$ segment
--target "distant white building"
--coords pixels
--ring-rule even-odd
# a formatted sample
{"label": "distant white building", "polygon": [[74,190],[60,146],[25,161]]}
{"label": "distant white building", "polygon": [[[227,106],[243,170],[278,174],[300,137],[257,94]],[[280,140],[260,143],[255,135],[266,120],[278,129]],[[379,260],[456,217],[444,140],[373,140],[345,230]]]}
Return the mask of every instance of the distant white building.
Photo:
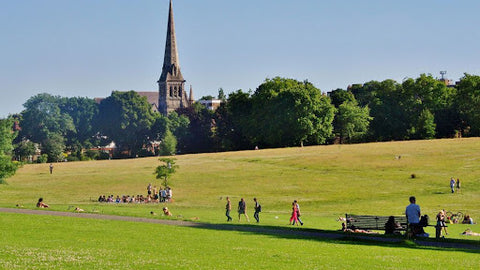
{"label": "distant white building", "polygon": [[219,99],[211,99],[207,100],[200,100],[197,102],[205,106],[207,109],[215,111],[221,104],[223,101]]}

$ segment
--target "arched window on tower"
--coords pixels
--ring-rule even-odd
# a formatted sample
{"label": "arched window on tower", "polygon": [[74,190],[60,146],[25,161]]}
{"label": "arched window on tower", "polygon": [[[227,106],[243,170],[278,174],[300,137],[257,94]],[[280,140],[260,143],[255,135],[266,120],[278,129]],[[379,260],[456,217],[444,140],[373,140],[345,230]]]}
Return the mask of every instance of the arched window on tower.
{"label": "arched window on tower", "polygon": [[178,95],[181,99],[182,97],[182,88],[183,87],[179,86],[179,92],[178,90],[179,95]]}
{"label": "arched window on tower", "polygon": [[170,93],[169,94],[171,98],[173,95],[173,88],[174,87],[170,86],[170,92],[169,90]]}
{"label": "arched window on tower", "polygon": [[177,87],[176,85],[174,88],[174,96],[177,97],[178,96]]}

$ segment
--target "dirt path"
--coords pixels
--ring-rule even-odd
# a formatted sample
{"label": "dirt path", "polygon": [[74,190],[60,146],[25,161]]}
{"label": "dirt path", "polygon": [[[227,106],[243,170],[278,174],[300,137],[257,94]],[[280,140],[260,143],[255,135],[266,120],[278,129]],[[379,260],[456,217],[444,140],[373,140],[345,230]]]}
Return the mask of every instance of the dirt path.
{"label": "dirt path", "polygon": [[[313,229],[298,230],[281,227],[261,226],[250,226],[230,224],[214,224],[177,220],[173,220],[157,219],[123,216],[108,215],[89,213],[63,212],[43,210],[37,210],[13,208],[0,208],[0,212],[11,213],[37,215],[42,215],[83,218],[107,220],[111,220],[150,223],[175,226],[190,227],[219,230],[239,231],[281,236],[297,236],[307,238],[337,239],[339,240],[347,238],[351,239],[353,238],[361,240],[397,243],[404,242],[403,238],[393,238],[377,237],[373,235],[359,235],[340,233],[331,233]],[[437,241],[419,240],[415,240],[416,244],[422,246],[476,250],[480,250],[480,245],[476,243],[469,244],[465,243],[457,243]]]}

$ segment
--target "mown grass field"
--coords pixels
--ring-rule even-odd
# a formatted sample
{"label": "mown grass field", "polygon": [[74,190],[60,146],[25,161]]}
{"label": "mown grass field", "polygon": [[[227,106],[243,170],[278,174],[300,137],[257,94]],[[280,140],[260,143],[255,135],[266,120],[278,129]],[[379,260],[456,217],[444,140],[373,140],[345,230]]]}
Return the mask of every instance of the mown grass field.
{"label": "mown grass field", "polygon": [[437,248],[422,248],[405,244],[396,245],[383,243],[353,242],[323,239],[304,239],[300,237],[258,234],[253,232],[245,232],[213,230],[128,222],[83,219],[67,217],[35,216],[16,214],[0,214],[0,233],[2,240],[0,247],[0,268],[6,269],[189,269],[373,269],[459,269],[479,269],[478,252],[457,250],[445,250]]}
{"label": "mown grass field", "polygon": [[[212,223],[225,223],[224,211],[225,197],[230,195],[234,208],[241,196],[247,200],[248,212],[253,224],[253,197],[257,197],[262,205],[261,225],[287,226],[291,202],[295,199],[300,201],[305,227],[336,231],[341,225],[335,220],[346,213],[386,215],[403,215],[409,196],[415,195],[423,213],[431,216],[432,224],[439,209],[467,212],[477,221],[480,217],[480,138],[322,146],[177,156],[178,171],[171,179],[175,202],[168,204],[175,218]],[[37,217],[0,213],[3,251],[1,262],[3,267],[29,263],[29,256],[22,256],[20,251],[25,250],[26,254],[34,254],[37,249],[44,248],[40,240],[46,240],[54,255],[49,259],[65,258],[37,265],[54,265],[60,268],[68,267],[91,268],[89,263],[107,266],[161,264],[165,255],[172,260],[170,266],[194,269],[196,262],[204,268],[240,268],[259,260],[265,268],[293,267],[296,259],[305,263],[300,268],[318,268],[322,266],[342,268],[371,265],[386,268],[394,264],[404,269],[419,264],[429,268],[437,268],[439,261],[448,266],[447,261],[454,257],[459,268],[465,260],[471,266],[480,266],[477,253],[377,244],[365,245],[356,243],[274,237],[254,234],[107,221],[90,221],[56,217]],[[43,197],[51,206],[51,210],[65,211],[77,206],[86,210],[107,214],[157,218],[165,218],[160,215],[162,204],[131,205],[101,204],[94,202],[100,195],[146,194],[147,184],[160,185],[153,175],[154,169],[159,163],[156,157],[139,159],[62,163],[55,164],[54,173],[50,176],[47,164],[24,165],[6,184],[0,186],[0,207],[14,207],[17,203],[26,208],[33,208],[38,198]],[[478,241],[480,237],[460,236],[467,227],[480,233],[479,225],[454,225],[449,226],[449,238],[474,239]],[[451,195],[449,187],[449,177],[461,178],[462,190]],[[71,262],[64,261],[70,256],[79,257]],[[155,216],[150,215],[151,210],[159,214]],[[168,244],[163,248],[163,238]],[[119,252],[108,253],[112,249]]]}

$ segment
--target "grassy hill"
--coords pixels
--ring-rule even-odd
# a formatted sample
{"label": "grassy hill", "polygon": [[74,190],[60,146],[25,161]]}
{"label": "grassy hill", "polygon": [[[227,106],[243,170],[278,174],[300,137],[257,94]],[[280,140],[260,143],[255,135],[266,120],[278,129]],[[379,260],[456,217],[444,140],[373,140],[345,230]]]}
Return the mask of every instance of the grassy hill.
{"label": "grassy hill", "polygon": [[[415,195],[424,212],[434,218],[439,209],[467,212],[478,221],[480,217],[480,138],[462,139],[377,143],[353,145],[338,145],[177,156],[178,172],[171,178],[175,201],[167,205],[174,214],[173,219],[190,219],[213,223],[225,223],[224,211],[225,197],[230,195],[234,207],[241,196],[247,200],[249,217],[253,221],[253,197],[257,197],[263,208],[260,225],[287,226],[291,200],[298,199],[302,207],[304,227],[336,231],[341,225],[335,220],[346,213],[390,215],[403,215],[409,196]],[[408,242],[399,244],[306,238],[289,235],[271,235],[259,233],[182,227],[117,221],[0,213],[0,268],[11,269],[92,269],[109,267],[132,268],[172,267],[176,269],[237,269],[252,266],[263,269],[285,269],[295,267],[303,269],[367,269],[378,268],[411,269],[415,268],[434,269],[479,268],[478,251],[468,250],[419,247]],[[74,205],[91,212],[165,219],[160,213],[164,204],[102,204],[95,202],[99,195],[146,194],[147,184],[160,185],[153,175],[154,168],[159,165],[158,158],[64,163],[54,164],[54,172],[50,176],[48,164],[25,165],[8,181],[9,185],[0,185],[0,207],[14,207],[19,204],[26,208],[34,208],[38,197],[43,197],[54,211],[72,211]],[[480,241],[480,237],[461,236],[460,232],[469,227],[475,232],[480,232],[479,225],[450,224],[448,237]],[[450,194],[449,177],[461,178],[462,188],[459,193]],[[159,215],[151,216],[151,210]],[[428,233],[434,234],[430,226]]]}
{"label": "grassy hill", "polygon": [[[242,196],[246,199],[249,207],[248,212],[252,215],[253,197],[257,197],[262,205],[262,222],[271,225],[286,225],[289,216],[291,200],[299,200],[305,221],[309,227],[327,229],[339,228],[334,219],[347,213],[389,215],[403,215],[409,196],[414,195],[425,213],[433,218],[440,209],[463,212],[480,219],[480,138],[457,139],[320,146],[177,156],[178,171],[171,179],[175,202],[169,205],[174,215],[184,219],[194,218],[206,222],[223,222],[224,197],[231,196],[233,207]],[[55,164],[54,173],[50,176],[47,164],[26,165],[18,171],[16,175],[8,180],[9,185],[0,185],[0,206],[9,207],[20,204],[26,207],[33,207],[39,197],[44,197],[54,210],[64,210],[73,205],[105,213],[148,216],[151,211],[160,211],[161,205],[109,205],[93,202],[100,195],[146,194],[147,183],[159,186],[161,182],[153,176],[154,168],[160,164],[157,158],[138,158],[140,159],[60,163]],[[462,183],[461,192],[450,194],[449,183],[450,177],[460,178]]]}

